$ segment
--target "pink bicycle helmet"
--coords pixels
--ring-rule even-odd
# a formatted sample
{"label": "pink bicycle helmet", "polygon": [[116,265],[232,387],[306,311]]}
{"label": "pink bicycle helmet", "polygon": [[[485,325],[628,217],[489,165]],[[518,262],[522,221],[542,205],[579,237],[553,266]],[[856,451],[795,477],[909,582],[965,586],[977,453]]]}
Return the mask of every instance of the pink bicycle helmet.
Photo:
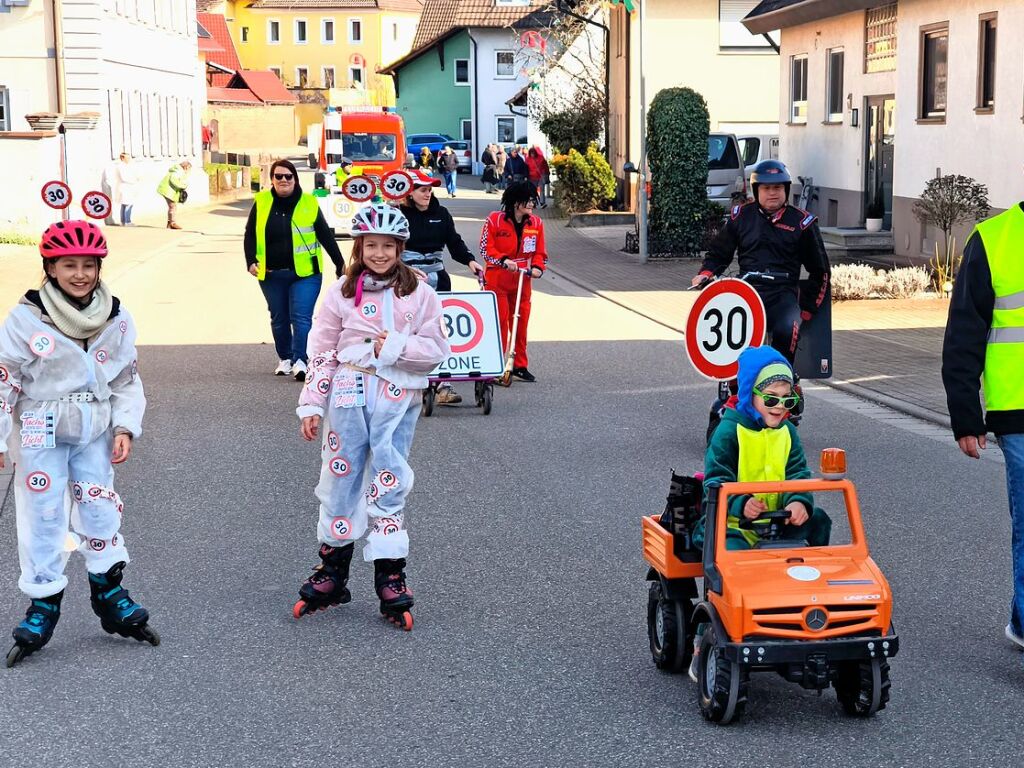
{"label": "pink bicycle helmet", "polygon": [[353,219],[351,233],[353,237],[374,234],[391,236],[403,241],[409,240],[410,235],[409,222],[405,216],[398,208],[382,203],[375,203],[359,210]]}
{"label": "pink bicycle helmet", "polygon": [[44,231],[39,247],[40,253],[43,259],[54,259],[66,256],[95,256],[102,259],[108,254],[107,242],[100,228],[91,222],[79,220],[55,222]]}

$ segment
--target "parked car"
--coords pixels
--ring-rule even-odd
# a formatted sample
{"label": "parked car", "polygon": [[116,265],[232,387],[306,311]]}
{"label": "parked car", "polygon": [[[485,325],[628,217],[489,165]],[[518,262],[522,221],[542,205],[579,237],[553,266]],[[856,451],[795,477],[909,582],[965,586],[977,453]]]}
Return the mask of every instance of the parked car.
{"label": "parked car", "polygon": [[750,175],[757,164],[765,160],[779,158],[779,137],[775,135],[746,135],[737,137],[742,161],[745,167],[745,179],[749,190]]}
{"label": "parked car", "polygon": [[457,173],[472,173],[472,161],[473,163],[471,144],[467,141],[454,140],[456,141],[451,141],[446,144],[454,151],[458,159],[458,164]]}
{"label": "parked car", "polygon": [[733,203],[734,196],[745,200],[747,196],[747,184],[737,140],[733,134],[719,133],[711,133],[708,137],[708,174],[706,192],[708,200],[719,204],[728,209]]}
{"label": "parked car", "polygon": [[417,156],[420,154],[422,147],[426,146],[432,154],[436,154],[446,146],[449,146],[454,139],[446,134],[424,134],[410,134],[407,138],[407,151]]}

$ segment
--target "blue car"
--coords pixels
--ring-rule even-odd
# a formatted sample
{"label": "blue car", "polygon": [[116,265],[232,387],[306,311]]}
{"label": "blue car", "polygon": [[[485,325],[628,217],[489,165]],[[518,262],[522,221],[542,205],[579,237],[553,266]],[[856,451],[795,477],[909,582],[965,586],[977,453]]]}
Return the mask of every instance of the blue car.
{"label": "blue car", "polygon": [[455,140],[451,137],[445,134],[410,134],[407,138],[407,151],[414,155],[419,156],[422,147],[426,146],[434,156],[445,147],[450,145]]}

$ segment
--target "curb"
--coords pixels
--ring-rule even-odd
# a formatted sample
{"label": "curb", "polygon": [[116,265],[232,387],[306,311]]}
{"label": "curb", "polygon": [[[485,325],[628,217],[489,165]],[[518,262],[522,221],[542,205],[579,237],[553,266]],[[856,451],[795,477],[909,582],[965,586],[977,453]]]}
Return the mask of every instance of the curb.
{"label": "curb", "polygon": [[[951,430],[950,418],[947,416],[852,383],[827,379],[814,379],[815,382],[891,409],[909,416]],[[549,271],[565,280],[606,300],[670,330],[683,334],[683,329],[662,321],[627,303],[611,297],[596,289],[586,281],[559,271],[556,267],[549,267]]]}

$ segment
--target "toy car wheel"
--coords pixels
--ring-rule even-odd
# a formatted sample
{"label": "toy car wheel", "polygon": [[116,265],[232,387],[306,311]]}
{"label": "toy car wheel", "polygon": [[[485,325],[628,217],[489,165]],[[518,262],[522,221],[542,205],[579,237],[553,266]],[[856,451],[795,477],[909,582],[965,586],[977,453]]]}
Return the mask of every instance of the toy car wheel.
{"label": "toy car wheel", "polygon": [[432,415],[436,393],[432,386],[423,390],[422,400],[423,408],[422,408],[424,417],[429,417]]}
{"label": "toy car wheel", "polygon": [[489,385],[483,389],[481,400],[482,411],[484,415],[490,415],[492,409],[493,391],[493,387]]}
{"label": "toy car wheel", "polygon": [[648,634],[652,658],[657,668],[670,673],[678,673],[688,667],[692,653],[692,632],[687,631],[689,605],[680,600],[673,599],[667,596],[662,581],[659,579],[652,582],[649,589],[648,610]]}
{"label": "toy car wheel", "polygon": [[885,707],[889,699],[890,685],[888,660],[875,658],[869,661],[844,663],[839,668],[838,673],[833,683],[838,699],[846,714],[857,717],[870,717]]}
{"label": "toy car wheel", "polygon": [[718,646],[717,634],[713,625],[709,625],[702,634],[698,659],[698,694],[700,711],[706,719],[722,725],[726,725],[741,716],[746,704],[749,679],[749,672],[738,663],[726,659]]}

